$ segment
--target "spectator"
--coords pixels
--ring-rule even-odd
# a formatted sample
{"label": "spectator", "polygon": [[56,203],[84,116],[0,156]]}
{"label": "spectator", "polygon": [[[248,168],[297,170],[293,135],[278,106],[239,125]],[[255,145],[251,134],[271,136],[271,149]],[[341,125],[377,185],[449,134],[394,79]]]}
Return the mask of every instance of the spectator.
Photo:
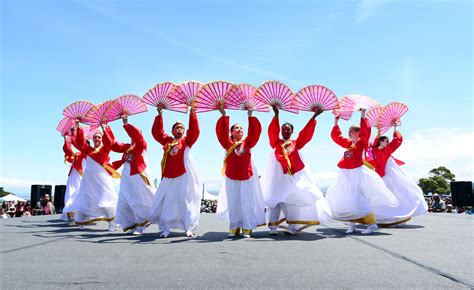
{"label": "spectator", "polygon": [[31,204],[30,200],[29,202],[28,200],[25,204],[24,209],[24,213],[29,212],[30,216],[33,212],[32,212],[33,210]]}
{"label": "spectator", "polygon": [[5,219],[10,217],[9,216],[7,213],[6,214],[4,209],[3,206],[0,210],[1,215],[1,219]]}
{"label": "spectator", "polygon": [[44,207],[43,205],[44,214],[47,215],[55,214],[55,209],[53,203],[51,202],[49,194],[45,194],[44,197]]}
{"label": "spectator", "polygon": [[445,212],[446,210],[445,202],[442,200],[440,198],[439,194],[435,193],[433,195],[433,201],[430,207],[429,211],[432,212]]}
{"label": "spectator", "polygon": [[23,215],[24,209],[24,202],[20,201],[16,204],[15,209],[16,207],[15,213],[15,217],[21,217]]}

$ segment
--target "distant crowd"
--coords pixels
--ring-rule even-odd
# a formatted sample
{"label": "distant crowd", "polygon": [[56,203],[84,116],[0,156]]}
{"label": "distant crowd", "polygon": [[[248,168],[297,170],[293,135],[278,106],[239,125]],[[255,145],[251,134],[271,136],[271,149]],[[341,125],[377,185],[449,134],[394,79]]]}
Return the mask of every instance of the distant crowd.
{"label": "distant crowd", "polygon": [[469,206],[453,206],[451,196],[444,196],[446,197],[441,196],[437,193],[435,193],[431,196],[425,196],[425,199],[428,205],[428,211],[434,213],[439,212],[456,213],[460,214],[463,213],[470,214],[474,214],[473,208]]}
{"label": "distant crowd", "polygon": [[[56,214],[56,211],[53,204],[50,200],[49,195],[46,195],[33,207],[30,201],[5,201],[3,202],[0,210],[1,218],[8,218],[38,215]],[[428,205],[429,211],[435,213],[437,212],[474,214],[474,211],[472,207],[457,206],[457,207],[452,205],[452,200],[450,196],[441,196],[436,193],[431,196],[425,196],[425,199]],[[217,200],[201,200],[201,213],[216,213],[217,205]]]}

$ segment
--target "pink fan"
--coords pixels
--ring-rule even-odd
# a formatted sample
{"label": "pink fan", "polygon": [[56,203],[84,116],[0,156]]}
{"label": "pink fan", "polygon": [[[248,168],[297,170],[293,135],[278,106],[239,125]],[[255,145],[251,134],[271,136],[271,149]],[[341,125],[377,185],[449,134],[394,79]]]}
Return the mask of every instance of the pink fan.
{"label": "pink fan", "polygon": [[298,109],[291,107],[292,102],[294,97],[294,94],[289,87],[282,83],[278,81],[267,81],[260,86],[257,90],[255,94],[255,98],[265,104],[270,106],[277,105],[279,109],[288,111],[294,113],[298,113]]}
{"label": "pink fan", "polygon": [[[382,105],[369,97],[361,95],[346,95],[339,100],[340,108],[341,111],[345,111],[352,112],[358,111],[362,109],[372,109],[378,107],[382,107]],[[349,118],[351,117],[350,115]]]}
{"label": "pink fan", "polygon": [[70,135],[70,130],[73,125],[74,125],[75,121],[72,119],[68,117],[64,117],[58,124],[56,130],[60,132],[62,136],[66,136]]}
{"label": "pink fan", "polygon": [[337,116],[342,119],[347,121],[348,120],[351,118],[353,112],[351,111],[344,111],[340,109],[335,109],[332,111],[335,116]]}
{"label": "pink fan", "polygon": [[116,120],[120,119],[124,115],[128,116],[148,111],[148,106],[142,102],[141,98],[135,95],[124,95],[115,99],[115,103],[110,109],[109,115],[111,119],[109,120]]}
{"label": "pink fan", "polygon": [[73,120],[79,119],[80,122],[83,122],[85,117],[94,106],[94,104],[90,102],[86,101],[77,101],[67,106],[63,111],[63,115]]}
{"label": "pink fan", "polygon": [[196,96],[194,105],[197,113],[210,111],[217,110],[220,106],[224,105],[224,108],[228,108],[228,104],[225,103],[225,97],[229,90],[232,88],[233,84],[229,82],[223,81],[215,81],[207,84],[202,87],[199,91]]}
{"label": "pink fan", "polygon": [[189,81],[176,86],[171,90],[168,97],[180,103],[184,103],[188,106],[192,106],[194,102],[196,96],[199,90],[202,88],[203,84],[199,82],[195,81]]}
{"label": "pink fan", "polygon": [[398,102],[393,102],[389,104],[388,104],[381,113],[379,119],[379,123],[382,131],[383,129],[387,130],[394,125],[394,122],[397,126],[401,126],[401,123],[400,118],[409,110],[408,106],[402,103]]}
{"label": "pink fan", "polygon": [[96,126],[96,127],[102,124],[105,124],[111,121],[112,121],[111,114],[112,110],[111,110],[116,104],[115,100],[110,100],[96,106],[91,110],[89,112],[85,118],[84,123],[88,124],[92,126]]}
{"label": "pink fan", "polygon": [[151,105],[155,107],[160,107],[164,109],[180,112],[184,113],[187,112],[187,105],[183,103],[177,101],[169,97],[169,92],[176,86],[170,82],[165,82],[158,84],[147,92],[143,97],[142,101],[147,104]]}
{"label": "pink fan", "polygon": [[257,89],[253,86],[248,84],[238,84],[240,85],[235,85],[229,90],[225,99],[229,109],[238,110],[246,110],[251,109],[256,111],[267,112],[270,110],[269,106],[261,102],[254,98],[255,93]]}
{"label": "pink fan", "polygon": [[293,100],[292,106],[300,110],[309,111],[323,110],[327,110],[338,109],[340,106],[337,98],[335,94],[329,89],[323,86],[319,85],[312,85],[303,88],[296,94]]}
{"label": "pink fan", "polygon": [[378,123],[379,117],[384,108],[385,107],[378,107],[370,110],[366,113],[366,117],[371,127],[377,127],[378,125]]}

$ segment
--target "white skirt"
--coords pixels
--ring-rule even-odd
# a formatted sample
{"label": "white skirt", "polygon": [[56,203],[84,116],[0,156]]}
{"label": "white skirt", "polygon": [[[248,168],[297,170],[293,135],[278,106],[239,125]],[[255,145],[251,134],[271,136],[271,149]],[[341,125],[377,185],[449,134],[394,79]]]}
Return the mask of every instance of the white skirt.
{"label": "white skirt", "polygon": [[190,154],[190,148],[186,147],[184,153],[184,164],[186,171],[184,174],[175,178],[162,178],[155,195],[150,211],[149,220],[159,225],[160,230],[169,230],[173,228],[180,229],[187,231],[196,231],[199,221],[201,202],[201,198],[203,190],[203,185],[191,155]]}
{"label": "white skirt", "polygon": [[299,221],[299,223],[314,224],[317,222],[329,221],[332,217],[330,208],[323,194],[314,179],[311,169],[307,166],[293,175],[284,174],[280,164],[276,159],[273,153],[268,162],[261,180],[265,206],[270,209],[270,213],[274,209],[279,212],[278,208],[282,208],[282,216],[273,217],[277,214],[270,215],[269,220],[270,223],[286,218],[287,222],[294,222]]}
{"label": "white skirt", "polygon": [[80,184],[82,180],[82,177],[78,171],[74,168],[72,168],[71,174],[70,174],[66,185],[66,189],[64,201],[65,206],[64,207],[62,211],[61,217],[64,221],[68,221],[69,219],[67,215],[68,213],[72,213],[71,209],[73,205],[75,199],[79,190]]}
{"label": "white skirt", "polygon": [[76,199],[70,209],[71,211],[75,211],[74,220],[79,224],[84,224],[102,220],[109,221],[114,221],[118,197],[113,184],[112,178],[103,166],[90,157],[86,158],[86,166]]}
{"label": "white skirt", "polygon": [[254,229],[258,226],[265,224],[265,216],[263,195],[257,170],[252,161],[252,167],[253,175],[247,180],[233,180],[226,177],[224,187],[221,183],[220,191],[218,196],[217,215],[219,218],[228,220],[230,224],[228,228],[233,229],[239,228],[248,229]]}
{"label": "white skirt", "polygon": [[411,217],[427,213],[428,208],[421,189],[404,171],[395,161],[391,156],[388,160],[385,170],[386,175],[382,178],[386,185],[393,193],[398,198],[399,206],[392,208],[381,208],[374,212],[378,224],[391,224],[407,220]]}
{"label": "white skirt", "polygon": [[391,191],[386,187],[383,181],[375,171],[368,169],[365,165],[354,169],[340,169],[338,177],[335,183],[328,188],[326,195],[327,202],[328,202],[334,219],[346,221],[359,219],[372,213],[379,208],[394,207],[398,206],[398,201]]}
{"label": "white skirt", "polygon": [[[116,213],[116,221],[124,231],[137,227],[143,227],[145,224],[149,214],[150,208],[154,198],[155,190],[154,186],[146,183],[141,175],[139,174],[130,175],[130,162],[125,162],[121,175],[122,175],[118,197],[118,201]],[[151,182],[148,172],[145,170],[142,174]]]}

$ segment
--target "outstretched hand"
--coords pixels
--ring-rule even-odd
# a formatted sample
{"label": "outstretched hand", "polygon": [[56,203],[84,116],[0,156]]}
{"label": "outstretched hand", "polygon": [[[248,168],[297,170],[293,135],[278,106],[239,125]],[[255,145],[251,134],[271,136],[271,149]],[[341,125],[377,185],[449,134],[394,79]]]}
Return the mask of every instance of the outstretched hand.
{"label": "outstretched hand", "polygon": [[253,109],[249,109],[247,110],[248,116],[248,117],[252,117],[253,111]]}
{"label": "outstretched hand", "polygon": [[274,112],[274,116],[277,117],[279,116],[279,110],[277,106],[275,105],[273,105],[272,108]]}
{"label": "outstretched hand", "polygon": [[196,108],[192,106],[191,108],[190,106],[190,112],[189,110],[190,114],[194,114],[196,112]]}
{"label": "outstretched hand", "polygon": [[334,120],[335,122],[334,121],[334,126],[337,126],[338,124],[338,122],[340,117],[339,116],[335,116]]}
{"label": "outstretched hand", "polygon": [[157,109],[158,115],[160,115],[161,116],[163,112],[163,108],[160,106],[158,106]]}
{"label": "outstretched hand", "polygon": [[226,112],[224,108],[224,105],[223,105],[218,108],[220,109],[218,109],[222,116],[226,116]]}
{"label": "outstretched hand", "polygon": [[125,124],[123,125],[128,124],[128,116],[127,115],[123,115],[122,118],[123,124]]}
{"label": "outstretched hand", "polygon": [[361,118],[365,118],[365,116],[367,109],[363,108],[362,110],[361,108]]}
{"label": "outstretched hand", "polygon": [[322,109],[318,108],[314,113],[311,119],[314,119],[319,115],[324,112]]}

